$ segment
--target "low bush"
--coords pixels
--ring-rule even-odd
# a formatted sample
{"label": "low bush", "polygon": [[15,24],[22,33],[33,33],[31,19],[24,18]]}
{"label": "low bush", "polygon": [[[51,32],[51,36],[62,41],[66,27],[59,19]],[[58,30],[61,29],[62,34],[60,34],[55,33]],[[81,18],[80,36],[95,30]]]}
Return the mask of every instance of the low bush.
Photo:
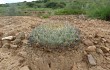
{"label": "low bush", "polygon": [[53,21],[46,23],[39,26],[34,29],[31,33],[29,38],[29,42],[32,46],[33,45],[36,43],[40,44],[38,45],[49,46],[50,48],[55,47],[69,47],[70,45],[70,47],[74,46],[79,42],[80,38],[79,34],[79,30],[67,23],[57,22],[54,21],[52,22]]}

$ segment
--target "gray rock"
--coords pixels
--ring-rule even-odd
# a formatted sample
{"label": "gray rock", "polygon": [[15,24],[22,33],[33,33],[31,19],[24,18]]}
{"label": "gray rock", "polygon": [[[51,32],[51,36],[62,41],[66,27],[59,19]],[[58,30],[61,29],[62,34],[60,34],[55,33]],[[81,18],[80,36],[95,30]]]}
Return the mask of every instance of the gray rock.
{"label": "gray rock", "polygon": [[88,54],[87,56],[88,58],[88,62],[89,60],[90,65],[96,65],[96,61],[91,54]]}

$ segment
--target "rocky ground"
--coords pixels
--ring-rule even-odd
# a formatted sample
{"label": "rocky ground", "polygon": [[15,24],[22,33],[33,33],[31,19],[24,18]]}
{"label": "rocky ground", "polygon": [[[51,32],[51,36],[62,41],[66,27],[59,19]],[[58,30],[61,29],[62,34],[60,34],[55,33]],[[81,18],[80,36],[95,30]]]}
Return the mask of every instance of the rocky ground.
{"label": "rocky ground", "polygon": [[[15,16],[11,17],[11,16],[0,17],[0,70],[110,70],[110,22],[101,20],[94,19],[89,19],[83,16],[68,15],[64,16],[66,15],[62,16],[53,16],[47,19],[41,19],[37,17],[27,16]],[[28,47],[27,44],[27,40],[29,36],[29,34],[35,27],[48,21],[54,21],[52,20],[59,21],[70,22],[70,24],[80,29],[81,33],[81,42],[74,48],[70,48],[62,50],[56,51],[47,51],[44,49],[40,48],[36,48]]]}

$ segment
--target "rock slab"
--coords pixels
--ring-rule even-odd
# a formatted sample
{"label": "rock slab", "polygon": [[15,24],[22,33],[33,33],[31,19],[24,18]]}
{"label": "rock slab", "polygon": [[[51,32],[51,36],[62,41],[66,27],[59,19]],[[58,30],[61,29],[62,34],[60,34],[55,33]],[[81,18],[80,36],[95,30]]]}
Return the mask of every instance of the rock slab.
{"label": "rock slab", "polygon": [[96,65],[96,61],[91,54],[89,54],[87,55],[88,59],[89,62],[91,66],[92,64],[93,66]]}

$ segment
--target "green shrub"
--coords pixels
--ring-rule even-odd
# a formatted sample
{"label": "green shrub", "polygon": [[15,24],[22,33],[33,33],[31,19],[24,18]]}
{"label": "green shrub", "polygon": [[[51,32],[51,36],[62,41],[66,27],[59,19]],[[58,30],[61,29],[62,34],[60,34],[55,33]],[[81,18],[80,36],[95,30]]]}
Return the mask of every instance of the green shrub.
{"label": "green shrub", "polygon": [[106,20],[110,20],[110,6],[101,6],[99,7],[98,7],[88,11],[87,14],[89,17],[101,19]]}
{"label": "green shrub", "polygon": [[35,5],[35,3],[31,2],[26,2],[26,5],[29,7],[34,7]]}
{"label": "green shrub", "polygon": [[67,5],[63,2],[48,2],[45,4],[46,8],[53,8],[54,9],[59,8],[63,8]]}
{"label": "green shrub", "polygon": [[54,21],[52,22],[46,23],[39,26],[34,29],[31,33],[29,38],[29,42],[32,46],[33,45],[36,43],[40,44],[38,45],[48,46],[52,48],[53,47],[59,47],[57,46],[63,47],[67,47],[68,45],[68,47],[72,45],[73,46],[78,43],[80,39],[79,34],[79,30],[72,26],[67,23],[60,22],[56,22]]}

